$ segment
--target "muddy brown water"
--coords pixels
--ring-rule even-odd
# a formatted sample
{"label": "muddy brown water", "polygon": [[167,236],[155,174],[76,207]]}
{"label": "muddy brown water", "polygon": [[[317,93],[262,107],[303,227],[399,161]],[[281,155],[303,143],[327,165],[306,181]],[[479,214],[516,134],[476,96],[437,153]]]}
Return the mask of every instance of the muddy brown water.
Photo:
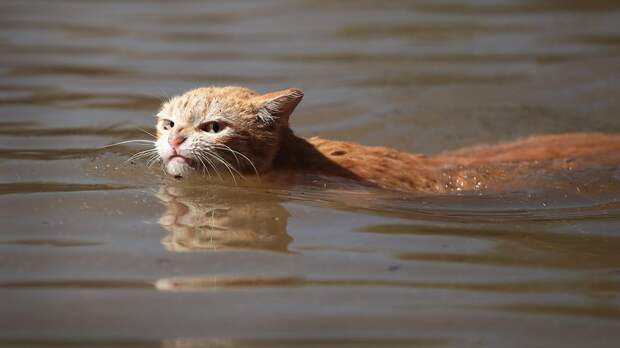
{"label": "muddy brown water", "polygon": [[504,141],[532,134],[573,131],[620,132],[620,11],[618,1],[456,1],[422,1],[229,1],[225,2],[67,1],[42,2],[4,1],[0,6],[0,347],[618,347],[620,342],[620,167],[606,167],[552,176],[515,192],[423,197],[360,189],[335,182],[287,188],[244,187],[225,183],[174,182],[163,177],[157,165],[148,169],[144,161],[124,162],[138,147],[99,148],[126,139],[145,138],[161,100],[201,84],[242,85],[265,91],[293,86],[303,88],[307,96],[291,121],[298,133],[394,147],[413,152],[435,152],[471,144]]}

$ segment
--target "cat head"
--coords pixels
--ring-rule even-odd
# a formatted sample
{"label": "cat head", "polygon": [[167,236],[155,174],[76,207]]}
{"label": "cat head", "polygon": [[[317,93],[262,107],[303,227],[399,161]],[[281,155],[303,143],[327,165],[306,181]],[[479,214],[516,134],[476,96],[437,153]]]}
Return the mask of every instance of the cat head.
{"label": "cat head", "polygon": [[259,173],[269,169],[279,148],[281,136],[289,127],[288,118],[303,97],[303,91],[296,89],[288,89],[265,94],[259,94],[249,89],[238,87],[208,87],[191,90],[164,103],[157,115],[157,138],[156,147],[159,155],[163,161],[167,173],[176,177],[182,177],[194,170],[213,177],[236,176],[245,173]]}

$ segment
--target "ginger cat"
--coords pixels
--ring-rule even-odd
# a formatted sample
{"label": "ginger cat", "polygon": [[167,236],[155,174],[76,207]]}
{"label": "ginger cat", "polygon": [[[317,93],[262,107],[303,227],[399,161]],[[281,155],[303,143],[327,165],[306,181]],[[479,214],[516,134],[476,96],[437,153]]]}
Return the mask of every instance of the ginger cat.
{"label": "ginger cat", "polygon": [[530,183],[532,173],[542,173],[548,171],[568,171],[598,165],[620,165],[620,134],[583,133],[536,136],[506,144],[471,147],[430,156],[408,153],[384,147],[372,147],[346,142],[328,140],[316,137],[308,139],[297,137],[289,127],[289,117],[303,97],[303,92],[297,89],[288,89],[261,95],[243,87],[207,87],[189,91],[164,103],[157,115],[157,137],[156,148],[168,174],[181,178],[193,172],[201,172],[210,177],[239,177],[255,173],[266,181],[288,180],[295,174],[303,173],[346,178],[361,183],[388,189],[425,193],[445,193],[457,191],[500,190]]}

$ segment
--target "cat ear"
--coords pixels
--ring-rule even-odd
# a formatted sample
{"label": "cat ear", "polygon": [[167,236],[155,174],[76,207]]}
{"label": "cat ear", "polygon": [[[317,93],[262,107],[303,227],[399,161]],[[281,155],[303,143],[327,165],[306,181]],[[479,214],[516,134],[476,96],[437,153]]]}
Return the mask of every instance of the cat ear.
{"label": "cat ear", "polygon": [[291,114],[302,99],[304,94],[301,90],[292,88],[269,93],[259,96],[259,103],[258,118],[262,121],[268,123],[275,121],[283,122],[287,125],[290,114]]}

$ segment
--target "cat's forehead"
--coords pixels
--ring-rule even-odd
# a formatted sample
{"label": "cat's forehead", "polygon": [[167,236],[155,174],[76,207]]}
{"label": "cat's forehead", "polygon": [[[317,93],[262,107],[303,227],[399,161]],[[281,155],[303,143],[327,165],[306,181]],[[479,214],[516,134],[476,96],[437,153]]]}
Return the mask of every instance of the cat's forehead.
{"label": "cat's forehead", "polygon": [[233,117],[237,115],[243,115],[254,111],[254,106],[253,99],[257,94],[250,90],[239,87],[228,87],[222,88],[209,87],[192,90],[187,92],[182,95],[174,97],[163,105],[158,115],[160,117],[174,118],[178,120],[192,121],[212,117]]}

